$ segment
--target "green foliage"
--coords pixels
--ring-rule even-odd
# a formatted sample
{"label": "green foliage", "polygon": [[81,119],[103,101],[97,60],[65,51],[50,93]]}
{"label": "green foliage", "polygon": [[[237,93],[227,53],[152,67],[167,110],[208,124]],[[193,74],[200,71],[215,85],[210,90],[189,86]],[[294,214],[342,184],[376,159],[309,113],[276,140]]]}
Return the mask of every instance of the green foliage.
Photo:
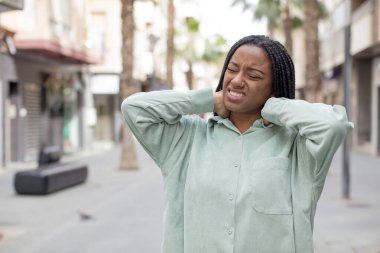
{"label": "green foliage", "polygon": [[199,31],[199,21],[192,17],[187,17],[186,20],[186,26],[188,31],[194,33],[200,32]]}
{"label": "green foliage", "polygon": [[[259,0],[257,5],[253,5],[250,0],[232,0],[232,6],[241,5],[243,12],[248,10],[252,10],[254,20],[260,20],[267,17],[268,23],[270,28],[276,28],[280,26],[282,21],[280,17],[283,11],[281,3],[281,0]],[[321,19],[326,19],[328,16],[328,12],[326,7],[322,1],[318,1],[318,4],[320,16]],[[292,5],[300,9],[305,9],[305,0],[288,0],[290,5]],[[300,17],[294,16],[292,19],[293,28],[297,29],[303,25],[303,21]]]}
{"label": "green foliage", "polygon": [[281,1],[279,0],[272,0],[274,1],[268,0],[260,0],[253,13],[253,18],[259,20],[264,19],[262,18],[267,18],[268,22],[270,28],[276,28],[280,26],[281,20],[281,11],[282,13],[281,6]]}
{"label": "green foliage", "polygon": [[227,52],[228,48],[226,47],[227,43],[226,39],[220,35],[214,35],[214,36],[208,39],[206,39],[205,44],[205,51],[202,57],[203,60],[208,63],[217,63],[224,59],[225,56]]}
{"label": "green foliage", "polygon": [[319,14],[320,19],[327,19],[329,15],[329,13],[326,6],[325,6],[323,2],[319,1],[318,0]]}
{"label": "green foliage", "polygon": [[178,38],[182,37],[183,41],[183,42],[175,47],[175,56],[182,59],[186,60],[188,62],[194,62],[199,60],[200,56],[198,56],[195,48],[194,44],[199,32],[199,21],[193,17],[187,17],[185,20],[185,26],[186,30],[181,31],[176,29],[175,33],[177,38]]}
{"label": "green foliage", "polygon": [[303,22],[301,18],[297,16],[293,16],[295,17],[292,17],[292,27],[295,29],[301,28],[303,24]]}
{"label": "green foliage", "polygon": [[281,14],[281,5],[280,0],[272,0],[274,1],[268,0],[260,0],[254,11],[254,15],[256,19],[268,18],[270,20],[274,20],[272,21],[279,19],[279,18]]}
{"label": "green foliage", "polygon": [[242,11],[244,12],[248,10],[248,9],[252,9],[253,7],[251,3],[245,0],[233,0],[232,4],[231,5],[231,6],[240,5],[238,4],[242,5]]}

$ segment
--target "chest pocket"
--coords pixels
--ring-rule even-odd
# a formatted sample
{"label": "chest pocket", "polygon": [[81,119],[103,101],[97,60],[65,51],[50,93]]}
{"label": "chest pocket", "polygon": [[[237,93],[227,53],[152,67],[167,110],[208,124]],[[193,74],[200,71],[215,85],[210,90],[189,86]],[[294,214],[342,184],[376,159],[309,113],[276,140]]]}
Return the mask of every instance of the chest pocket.
{"label": "chest pocket", "polygon": [[291,193],[291,186],[290,177],[291,173],[290,162],[288,158],[277,158],[267,158],[257,161],[253,166],[251,173],[250,184],[252,208],[257,212],[267,214],[274,214],[283,215],[292,214]]}

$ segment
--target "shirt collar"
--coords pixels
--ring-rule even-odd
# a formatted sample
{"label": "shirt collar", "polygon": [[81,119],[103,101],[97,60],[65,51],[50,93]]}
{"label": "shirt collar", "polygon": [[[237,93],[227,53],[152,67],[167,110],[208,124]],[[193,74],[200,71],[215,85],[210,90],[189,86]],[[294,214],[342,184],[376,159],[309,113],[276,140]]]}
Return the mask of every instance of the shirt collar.
{"label": "shirt collar", "polygon": [[[219,116],[214,116],[209,119],[209,122],[214,122],[218,124],[223,124],[230,129],[239,133],[240,134],[239,130],[235,127],[235,125],[228,119],[230,118],[223,118]],[[262,118],[258,119],[252,124],[252,125],[244,134],[255,131],[257,129],[263,129],[273,127],[273,125],[272,123],[267,126],[265,126],[265,125]]]}

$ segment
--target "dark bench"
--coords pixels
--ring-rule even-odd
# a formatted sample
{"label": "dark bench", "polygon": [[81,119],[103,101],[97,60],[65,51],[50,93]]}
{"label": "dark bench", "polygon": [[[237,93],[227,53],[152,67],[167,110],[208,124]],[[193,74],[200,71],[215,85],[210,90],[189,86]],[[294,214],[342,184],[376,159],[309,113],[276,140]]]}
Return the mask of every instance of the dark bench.
{"label": "dark bench", "polygon": [[88,174],[88,170],[87,165],[75,163],[60,163],[61,153],[60,149],[56,147],[45,147],[40,152],[38,161],[39,165],[37,169],[18,172],[15,174],[14,181],[14,186],[17,193],[19,194],[42,195],[47,194],[66,188],[85,182]]}
{"label": "dark bench", "polygon": [[17,194],[25,194],[42,195],[54,192],[75,185],[82,183],[87,179],[88,171],[87,166],[82,164],[69,163],[65,164],[59,164],[53,164],[40,168],[33,170],[17,172],[15,176],[14,184]]}

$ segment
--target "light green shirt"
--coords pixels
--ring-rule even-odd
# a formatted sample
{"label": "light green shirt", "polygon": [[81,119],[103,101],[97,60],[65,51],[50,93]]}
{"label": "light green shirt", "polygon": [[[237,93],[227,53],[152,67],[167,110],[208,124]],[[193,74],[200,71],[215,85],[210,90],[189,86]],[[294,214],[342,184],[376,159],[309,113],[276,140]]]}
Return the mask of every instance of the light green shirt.
{"label": "light green shirt", "polygon": [[122,112],[130,128],[138,140],[161,169],[164,180],[166,198],[163,251],[165,253],[313,253],[312,231],[315,211],[333,155],[353,124],[348,122],[344,107],[321,104],[312,104],[299,100],[290,100],[282,98],[269,98],[262,111],[262,117],[273,123],[267,127],[258,119],[243,135],[229,120],[217,116],[207,120],[193,115],[213,111],[213,93],[211,89],[185,92],[165,91],[133,94],[122,103]]}

